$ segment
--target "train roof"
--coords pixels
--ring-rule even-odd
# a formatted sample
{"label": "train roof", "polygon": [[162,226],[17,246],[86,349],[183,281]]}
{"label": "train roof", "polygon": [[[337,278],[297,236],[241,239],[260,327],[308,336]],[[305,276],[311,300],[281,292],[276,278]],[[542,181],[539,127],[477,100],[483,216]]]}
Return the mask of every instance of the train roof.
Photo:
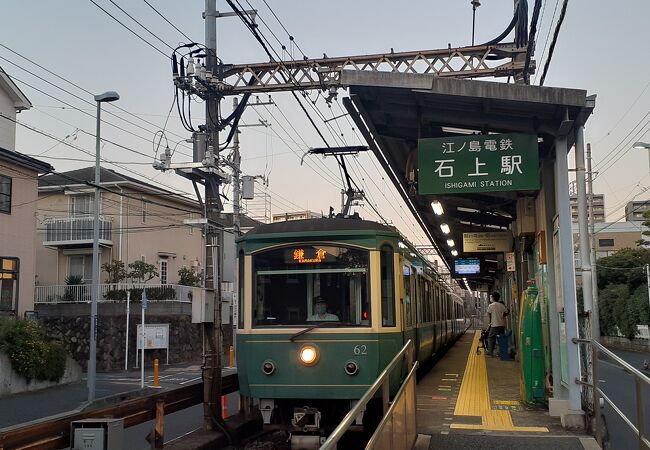
{"label": "train roof", "polygon": [[244,238],[250,236],[257,235],[283,233],[312,232],[345,231],[348,230],[361,231],[366,230],[393,233],[397,233],[396,228],[371,221],[348,218],[316,218],[314,219],[293,220],[261,225],[254,228],[244,235]]}

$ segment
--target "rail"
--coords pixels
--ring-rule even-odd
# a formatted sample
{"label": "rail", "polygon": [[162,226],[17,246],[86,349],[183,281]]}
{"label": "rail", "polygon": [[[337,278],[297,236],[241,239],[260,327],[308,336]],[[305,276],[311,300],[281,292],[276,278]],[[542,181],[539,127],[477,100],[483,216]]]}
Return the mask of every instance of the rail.
{"label": "rail", "polygon": [[[597,441],[602,448],[603,442],[601,416],[598,411],[601,398],[610,405],[616,413],[637,436],[640,450],[650,450],[650,443],[645,426],[645,415],[642,391],[643,384],[650,388],[650,379],[641,372],[596,341],[581,339],[574,339],[573,342],[591,346],[593,366],[593,399],[595,407],[596,433],[595,432]],[[600,383],[598,370],[599,360],[599,353],[601,353],[616,363],[633,376],[635,380],[635,393],[637,422],[635,427],[633,423],[621,410],[599,387]]]}
{"label": "rail", "polygon": [[[338,442],[363,410],[379,389],[382,388],[382,400],[384,416],[367,445],[365,450],[374,449],[408,449],[412,448],[417,436],[416,427],[415,404],[416,400],[415,389],[415,375],[418,365],[417,361],[413,363],[414,344],[410,339],[380,374],[376,380],[330,435],[320,448],[320,450],[335,450]],[[390,402],[390,375],[396,367],[400,367],[405,356],[409,372],[392,402]]]}
{"label": "rail", "polygon": [[[44,420],[26,425],[18,425],[0,430],[0,450],[59,450],[70,446],[70,423],[81,419],[111,417],[116,418],[123,418],[125,428],[141,424],[156,419],[161,421],[160,412],[164,410],[164,414],[170,414],[203,402],[203,383],[199,382],[176,389],[152,394],[131,400],[124,401],[118,404],[84,411],[75,410],[69,413],[60,414]],[[234,393],[239,389],[237,374],[223,376],[222,394]],[[160,408],[162,401],[164,408]]]}

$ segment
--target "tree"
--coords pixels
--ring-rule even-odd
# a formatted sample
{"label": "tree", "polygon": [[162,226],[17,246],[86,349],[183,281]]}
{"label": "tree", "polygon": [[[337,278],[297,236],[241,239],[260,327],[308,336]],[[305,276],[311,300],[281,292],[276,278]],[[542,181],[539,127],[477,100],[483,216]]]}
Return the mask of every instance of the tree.
{"label": "tree", "polygon": [[185,267],[183,267],[178,270],[179,282],[180,285],[199,287],[201,286],[202,278],[201,274],[196,273],[193,271]]}
{"label": "tree", "polygon": [[113,260],[109,263],[104,263],[101,267],[103,271],[107,272],[108,276],[107,283],[112,284],[116,284],[121,282],[129,276],[129,274],[126,269],[124,262],[117,260]]}
{"label": "tree", "polygon": [[141,283],[145,283],[158,276],[159,275],[157,271],[155,266],[140,260],[128,264],[129,270],[128,277]]}

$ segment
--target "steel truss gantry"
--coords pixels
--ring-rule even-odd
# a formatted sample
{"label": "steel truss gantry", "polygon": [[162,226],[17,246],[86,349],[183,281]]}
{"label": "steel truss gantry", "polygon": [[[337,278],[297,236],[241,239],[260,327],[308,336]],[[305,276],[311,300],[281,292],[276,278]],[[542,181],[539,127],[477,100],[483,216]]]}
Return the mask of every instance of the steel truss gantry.
{"label": "steel truss gantry", "polygon": [[[236,95],[247,93],[337,88],[341,86],[341,72],[345,70],[429,74],[445,77],[470,78],[481,77],[498,77],[513,76],[517,81],[521,79],[526,57],[526,48],[517,48],[514,43],[500,44],[406,52],[393,52],[380,54],[270,62],[232,65],[226,64],[220,65],[220,74],[217,88],[221,95]],[[531,62],[531,71],[535,64]]]}

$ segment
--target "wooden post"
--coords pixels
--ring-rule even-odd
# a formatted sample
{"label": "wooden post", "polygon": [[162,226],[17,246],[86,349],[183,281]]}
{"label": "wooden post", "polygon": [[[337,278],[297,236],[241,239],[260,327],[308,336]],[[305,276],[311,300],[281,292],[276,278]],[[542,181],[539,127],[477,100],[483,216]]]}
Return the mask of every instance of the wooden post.
{"label": "wooden post", "polygon": [[162,449],[164,442],[164,400],[158,399],[156,402],[156,414],[155,437],[155,449]]}

